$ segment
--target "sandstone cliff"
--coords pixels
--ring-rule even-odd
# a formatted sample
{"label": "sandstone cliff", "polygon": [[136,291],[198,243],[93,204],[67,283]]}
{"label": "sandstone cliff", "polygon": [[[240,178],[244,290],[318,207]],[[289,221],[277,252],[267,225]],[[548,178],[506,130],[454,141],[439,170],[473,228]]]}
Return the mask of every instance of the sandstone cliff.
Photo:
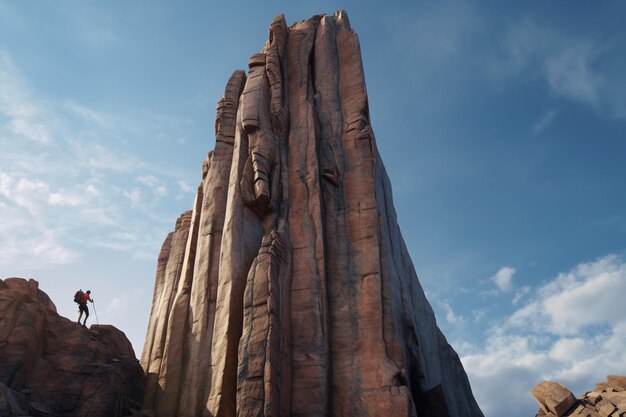
{"label": "sandstone cliff", "polygon": [[113,417],[131,415],[131,405],[139,408],[143,392],[143,373],[130,343],[124,334],[113,326],[103,325],[86,328],[57,314],[55,306],[47,295],[39,289],[37,281],[18,278],[0,279],[0,416],[36,416]]}
{"label": "sandstone cliff", "polygon": [[371,126],[358,37],[351,28],[345,11],[331,16],[316,16],[288,27],[282,15],[272,21],[265,49],[250,58],[248,72],[236,71],[229,80],[217,110],[215,149],[208,154],[193,207],[179,218],[174,231],[166,238],[159,256],[151,315],[141,362],[148,376],[144,406],[155,410],[158,417],[187,416],[482,416],[458,357],[436,325],[434,314],[421,288],[396,221],[390,184],[378,151]]}

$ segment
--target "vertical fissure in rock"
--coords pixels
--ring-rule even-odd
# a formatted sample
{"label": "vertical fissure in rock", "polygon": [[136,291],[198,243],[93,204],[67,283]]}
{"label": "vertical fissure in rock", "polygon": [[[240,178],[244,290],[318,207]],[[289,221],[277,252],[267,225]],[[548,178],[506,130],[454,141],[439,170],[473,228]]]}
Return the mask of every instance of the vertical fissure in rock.
{"label": "vertical fissure in rock", "polygon": [[152,311],[141,363],[148,374],[148,388],[144,404],[158,415],[197,416],[331,416],[360,415],[481,417],[459,359],[437,328],[434,314],[421,288],[397,224],[389,181],[377,149],[371,123],[359,42],[343,10],[331,16],[316,16],[288,27],[282,15],[270,23],[268,39],[262,51],[251,56],[247,75],[237,70],[229,80],[217,108],[215,149],[205,159],[194,212],[182,215],[159,255]]}
{"label": "vertical fissure in rock", "polygon": [[326,342],[324,309],[326,304],[324,291],[325,271],[323,259],[324,245],[321,234],[321,201],[315,131],[315,121],[310,76],[310,61],[315,35],[316,19],[311,19],[291,26],[288,47],[289,113],[290,119],[288,159],[289,169],[289,211],[288,222],[293,249],[292,264],[291,318],[292,326],[293,388],[293,415],[328,415],[328,358]]}

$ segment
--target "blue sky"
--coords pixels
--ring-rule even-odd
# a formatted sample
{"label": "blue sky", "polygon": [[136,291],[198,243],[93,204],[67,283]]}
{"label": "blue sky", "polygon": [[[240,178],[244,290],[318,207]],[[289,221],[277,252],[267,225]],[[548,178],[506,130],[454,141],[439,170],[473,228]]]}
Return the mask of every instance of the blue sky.
{"label": "blue sky", "polygon": [[537,408],[528,390],[543,379],[557,379],[580,395],[610,373],[626,373],[626,303],[626,78],[626,3],[615,1],[460,2],[447,0],[385,3],[337,1],[203,2],[72,2],[0,1],[0,276],[35,277],[66,317],[75,318],[72,294],[77,288],[92,289],[99,320],[122,328],[140,353],[148,317],[158,249],[180,213],[191,208],[205,154],[212,148],[215,105],[232,70],[246,67],[248,56],[262,49],[272,17],[283,12],[290,23],[344,7],[360,37],[374,131],[393,186],[399,222],[420,279],[445,334],[462,357],[479,403],[488,417],[533,415]]}

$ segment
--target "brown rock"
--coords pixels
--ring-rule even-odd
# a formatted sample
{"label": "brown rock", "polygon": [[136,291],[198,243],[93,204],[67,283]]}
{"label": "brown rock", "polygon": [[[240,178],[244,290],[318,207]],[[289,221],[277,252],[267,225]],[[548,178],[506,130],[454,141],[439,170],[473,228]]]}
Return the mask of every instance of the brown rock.
{"label": "brown rock", "polygon": [[616,409],[615,405],[613,403],[606,399],[602,399],[596,404],[596,408],[599,414],[603,417],[607,417],[611,416]]}
{"label": "brown rock", "polygon": [[615,405],[620,412],[626,412],[626,391],[616,392],[606,393],[602,396]]}
{"label": "brown rock", "polygon": [[585,405],[580,403],[576,405],[576,407],[571,410],[570,411],[569,415],[572,416],[578,416],[584,413],[585,411]]}
{"label": "brown rock", "polygon": [[372,127],[358,38],[343,11],[331,16],[316,16],[288,27],[282,15],[273,20],[264,50],[250,58],[248,74],[234,72],[218,105],[215,148],[202,166],[202,179],[192,211],[183,214],[164,243],[158,261],[152,309],[141,363],[148,375],[143,406],[161,416],[355,415],[384,416],[481,416],[459,358],[437,327],[432,309],[424,296],[396,221],[389,180],[377,150]]}
{"label": "brown rock", "polygon": [[614,375],[609,375],[606,382],[614,388],[620,390],[626,390],[626,376]]}
{"label": "brown rock", "polygon": [[597,383],[595,386],[594,391],[598,391],[603,393],[606,392],[614,392],[616,391],[615,387],[611,384],[607,382],[603,382],[601,383]]}
{"label": "brown rock", "polygon": [[[610,416],[615,417],[623,417],[626,413],[626,390],[621,389],[621,385],[626,378],[618,375],[612,375],[608,377],[608,381],[596,384],[596,390],[588,392],[580,397],[577,407],[566,412],[568,416],[594,417],[599,416],[606,417]],[[539,395],[545,395],[550,392],[550,388],[540,384],[536,388]],[[539,414],[546,415],[543,408],[539,410]]]}
{"label": "brown rock", "polygon": [[598,392],[594,391],[587,393],[585,397],[586,397],[588,402],[593,405],[594,405],[599,401],[602,399],[602,394]]}
{"label": "brown rock", "polygon": [[122,332],[112,326],[105,325],[93,326],[89,329],[58,315],[55,306],[46,294],[39,289],[36,281],[17,278],[0,280],[0,409],[9,413],[4,415],[63,415],[101,417],[127,415],[130,411],[130,403],[141,401],[143,394],[143,372],[134,354],[131,344]]}
{"label": "brown rock", "polygon": [[576,404],[576,400],[571,392],[564,386],[558,383],[549,381],[543,381],[532,389],[532,395],[534,396],[540,407],[545,413],[553,413],[558,417],[562,416]]}

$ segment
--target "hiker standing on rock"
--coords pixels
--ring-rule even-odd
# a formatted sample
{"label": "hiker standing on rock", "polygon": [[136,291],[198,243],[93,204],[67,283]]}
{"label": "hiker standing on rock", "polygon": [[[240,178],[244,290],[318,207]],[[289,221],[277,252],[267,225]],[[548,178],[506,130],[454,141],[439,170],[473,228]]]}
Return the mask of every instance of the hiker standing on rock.
{"label": "hiker standing on rock", "polygon": [[79,306],[79,312],[78,323],[80,324],[83,313],[85,313],[84,321],[81,325],[86,326],[86,322],[89,315],[89,310],[87,304],[88,301],[93,303],[93,299],[90,298],[91,291],[87,289],[86,293],[82,293],[82,291],[76,292],[75,299]]}

